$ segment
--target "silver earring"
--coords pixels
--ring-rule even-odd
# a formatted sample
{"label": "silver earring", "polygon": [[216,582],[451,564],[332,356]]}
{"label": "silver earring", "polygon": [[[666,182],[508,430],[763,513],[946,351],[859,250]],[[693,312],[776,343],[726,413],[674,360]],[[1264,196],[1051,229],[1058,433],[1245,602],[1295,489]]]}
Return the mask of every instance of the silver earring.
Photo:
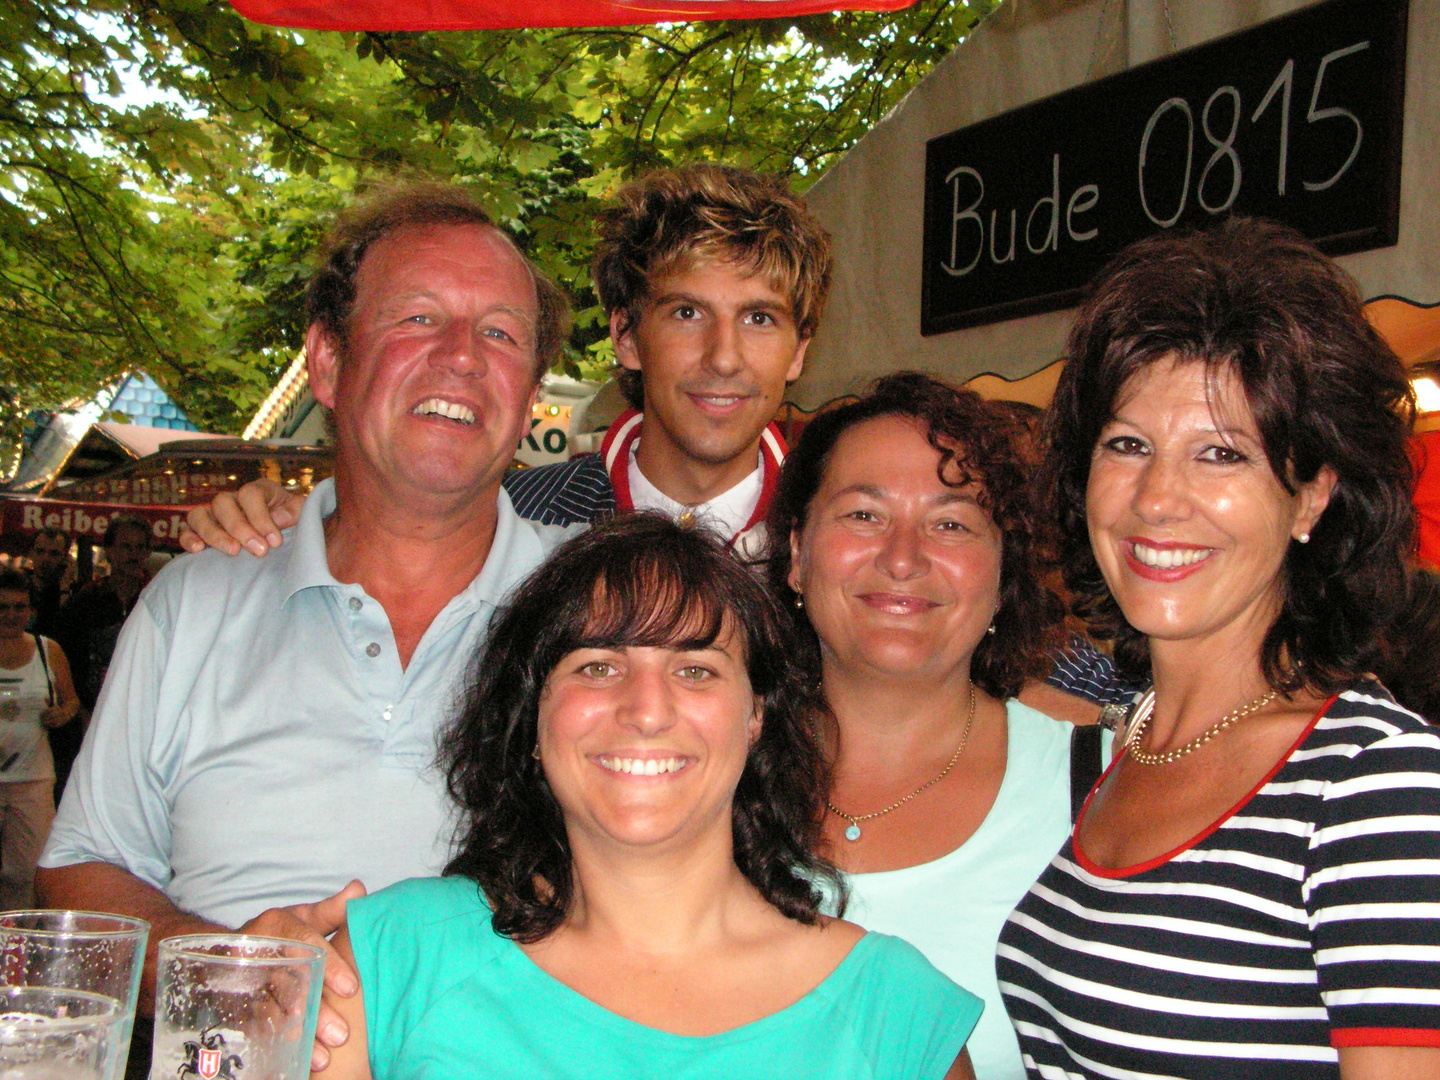
{"label": "silver earring", "polygon": [[993,621],[988,627],[986,631],[986,635],[994,635],[996,632],[996,627]]}
{"label": "silver earring", "polygon": [[804,596],[797,593],[793,601],[795,609],[802,611],[804,610]]}
{"label": "silver earring", "polygon": [[1308,532],[1302,532],[1297,538],[1296,536],[1297,541],[1302,544],[1309,544],[1312,535]]}
{"label": "silver earring", "polygon": [[537,761],[541,760],[541,753],[538,743],[532,748],[531,757]]}

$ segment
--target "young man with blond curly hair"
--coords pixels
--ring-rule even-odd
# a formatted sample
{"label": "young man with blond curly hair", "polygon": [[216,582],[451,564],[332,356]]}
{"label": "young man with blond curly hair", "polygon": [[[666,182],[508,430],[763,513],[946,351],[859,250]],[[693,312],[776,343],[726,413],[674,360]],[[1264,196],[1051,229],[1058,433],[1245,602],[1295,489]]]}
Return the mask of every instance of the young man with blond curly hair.
{"label": "young man with blond curly hair", "polygon": [[831,241],[820,223],[780,179],[720,165],[700,164],[652,173],[620,189],[616,203],[596,221],[601,240],[593,265],[594,282],[609,319],[622,391],[631,407],[608,429],[600,453],[510,475],[506,486],[521,515],[549,524],[567,525],[638,509],[658,510],[673,518],[692,518],[730,540],[744,554],[753,554],[786,445],[773,420],[788,384],[800,376],[810,340],[817,328],[830,282]]}

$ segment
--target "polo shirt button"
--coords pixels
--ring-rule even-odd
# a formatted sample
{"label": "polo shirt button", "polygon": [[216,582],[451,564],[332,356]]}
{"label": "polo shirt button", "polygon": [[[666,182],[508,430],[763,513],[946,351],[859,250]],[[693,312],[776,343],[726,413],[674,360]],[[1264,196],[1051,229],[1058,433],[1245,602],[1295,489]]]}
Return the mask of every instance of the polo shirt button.
{"label": "polo shirt button", "polygon": [[349,608],[353,611],[359,611],[363,605],[362,601],[357,597],[351,597],[348,602]]}
{"label": "polo shirt button", "polygon": [[380,654],[381,649],[378,643],[372,642],[366,647],[366,655],[372,658],[376,657]]}
{"label": "polo shirt button", "polygon": [[385,721],[390,721],[392,717],[392,712],[391,708],[387,707],[383,712],[382,716]]}

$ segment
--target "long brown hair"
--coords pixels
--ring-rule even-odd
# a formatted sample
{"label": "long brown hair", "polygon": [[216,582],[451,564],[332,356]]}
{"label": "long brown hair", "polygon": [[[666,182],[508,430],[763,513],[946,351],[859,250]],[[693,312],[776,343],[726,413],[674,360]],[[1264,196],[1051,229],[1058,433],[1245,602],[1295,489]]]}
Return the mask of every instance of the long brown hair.
{"label": "long brown hair", "polygon": [[1232,371],[1245,393],[1274,475],[1291,492],[1329,466],[1339,479],[1308,544],[1291,543],[1285,559],[1283,608],[1265,638],[1260,662],[1272,687],[1334,692],[1370,668],[1377,636],[1406,592],[1406,560],[1413,542],[1413,471],[1405,449],[1415,412],[1414,395],[1399,361],[1366,319],[1356,285],[1336,264],[1289,227],[1252,219],[1232,219],[1212,231],[1152,237],[1126,249],[1103,271],[1072,326],[1062,376],[1048,417],[1046,474],[1058,529],[1062,563],[1076,609],[1097,639],[1113,641],[1117,666],[1130,678],[1143,678],[1149,669],[1148,641],[1128,624],[1106,585],[1087,538],[1086,493],[1093,449],[1127,383],[1137,372],[1170,356]]}

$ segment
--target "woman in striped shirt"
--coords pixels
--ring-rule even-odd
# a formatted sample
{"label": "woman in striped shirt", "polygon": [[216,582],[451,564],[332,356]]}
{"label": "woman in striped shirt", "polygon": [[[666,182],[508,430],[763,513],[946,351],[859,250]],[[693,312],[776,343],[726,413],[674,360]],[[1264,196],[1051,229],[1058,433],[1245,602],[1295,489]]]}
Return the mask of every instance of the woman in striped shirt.
{"label": "woman in striped shirt", "polygon": [[1050,468],[1070,588],[1096,636],[1112,640],[1121,674],[1150,674],[1154,684],[1132,718],[1130,741],[1092,794],[1072,837],[1013,913],[1000,938],[996,971],[1032,1077],[1398,1078],[1440,1076],[1440,737],[1366,676],[1377,633],[1402,595],[1412,530],[1405,439],[1415,407],[1400,365],[1365,321],[1355,285],[1297,234],[1278,226],[1237,219],[1210,233],[1149,239],[1126,251],[1103,274],[1072,329],[1066,370],[1052,410]]}

